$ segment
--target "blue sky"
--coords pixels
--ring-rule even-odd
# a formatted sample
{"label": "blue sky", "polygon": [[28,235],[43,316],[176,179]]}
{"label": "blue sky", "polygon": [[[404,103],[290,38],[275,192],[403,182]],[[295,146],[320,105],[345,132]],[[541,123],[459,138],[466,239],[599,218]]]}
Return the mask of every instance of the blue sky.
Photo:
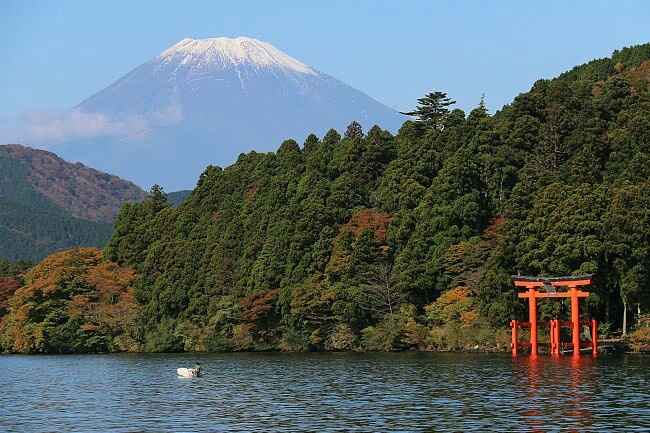
{"label": "blue sky", "polygon": [[447,91],[463,109],[470,109],[478,103],[483,92],[491,111],[498,109],[541,77],[550,77],[593,58],[607,56],[616,48],[650,41],[650,3],[642,1],[554,1],[532,2],[510,1],[336,1],[316,2],[294,1],[167,2],[141,1],[42,1],[3,0],[0,4],[0,58],[4,59],[0,71],[0,116],[5,118],[27,112],[68,109],[185,37],[251,36],[271,43],[296,58],[365,92],[389,106],[399,109],[411,108],[419,96],[432,89]]}

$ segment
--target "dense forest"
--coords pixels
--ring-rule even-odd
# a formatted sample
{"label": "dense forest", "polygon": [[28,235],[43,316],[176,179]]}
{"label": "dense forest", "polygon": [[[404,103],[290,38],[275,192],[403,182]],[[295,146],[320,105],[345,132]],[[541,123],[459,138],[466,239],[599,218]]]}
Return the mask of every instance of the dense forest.
{"label": "dense forest", "polygon": [[[650,44],[615,51],[611,58],[592,61],[551,80],[542,80],[492,116],[482,102],[468,114],[454,107],[454,102],[445,92],[432,92],[422,97],[396,136],[376,126],[365,131],[354,121],[342,135],[332,129],[323,137],[309,136],[302,146],[289,139],[275,153],[242,153],[236,163],[224,169],[209,165],[188,197],[175,209],[158,186],[143,203],[126,204],[119,213],[112,237],[101,258],[96,252],[91,267],[109,267],[121,276],[117,285],[107,276],[88,284],[88,266],[73,263],[72,270],[48,281],[43,264],[28,273],[24,285],[12,298],[2,325],[3,348],[15,351],[65,351],[96,350],[92,338],[98,337],[105,350],[143,349],[148,351],[237,350],[444,350],[470,349],[501,350],[508,348],[507,320],[526,315],[510,279],[512,274],[539,275],[594,274],[595,281],[583,312],[600,320],[605,328],[627,330],[641,322],[650,302],[650,50]],[[108,326],[90,322],[75,311],[79,287],[99,300],[106,286],[114,287],[108,305],[133,305],[127,323]],[[49,325],[54,336],[65,323],[80,344],[49,343],[46,331],[38,346],[23,333],[45,324],[45,312],[33,306],[56,300],[60,313]],[[563,303],[542,303],[542,318],[567,315]],[[55,273],[56,263],[44,266]]]}
{"label": "dense forest", "polygon": [[1,145],[0,150],[0,257],[12,260],[38,260],[55,251],[76,246],[104,246],[111,236],[113,220],[122,204],[129,201],[142,201],[146,195],[140,188],[129,182],[78,164],[67,163],[52,153],[17,145]]}

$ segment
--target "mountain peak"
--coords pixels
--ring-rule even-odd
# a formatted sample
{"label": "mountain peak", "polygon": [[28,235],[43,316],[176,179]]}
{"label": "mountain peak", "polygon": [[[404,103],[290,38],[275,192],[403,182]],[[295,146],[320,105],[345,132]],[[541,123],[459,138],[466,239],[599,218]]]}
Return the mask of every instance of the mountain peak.
{"label": "mountain peak", "polygon": [[271,45],[271,44],[253,38],[245,37],[229,38],[223,37],[199,39],[186,38],[164,51],[158,56],[158,60],[165,62],[176,62],[183,65],[231,67],[242,65],[251,65],[257,68],[273,68],[310,75],[318,75],[315,70]]}
{"label": "mountain peak", "polygon": [[268,43],[247,37],[221,38],[183,39],[154,58],[149,60],[77,106],[76,112],[83,121],[98,119],[100,129],[92,146],[86,138],[73,138],[62,143],[58,148],[62,156],[133,180],[141,185],[161,184],[174,190],[188,189],[207,165],[226,165],[231,163],[239,153],[252,150],[269,151],[289,137],[302,140],[311,133],[323,135],[331,128],[343,130],[354,120],[368,128],[377,123],[395,132],[406,118],[358,90],[289,56]]}

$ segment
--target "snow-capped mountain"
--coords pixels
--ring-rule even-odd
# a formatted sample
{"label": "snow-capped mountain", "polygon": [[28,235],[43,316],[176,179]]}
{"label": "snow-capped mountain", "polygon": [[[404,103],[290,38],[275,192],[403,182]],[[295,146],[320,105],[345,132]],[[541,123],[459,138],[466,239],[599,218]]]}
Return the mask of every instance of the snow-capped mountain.
{"label": "snow-capped mountain", "polygon": [[226,165],[234,161],[240,152],[276,150],[284,139],[293,138],[300,141],[313,132],[321,136],[330,128],[341,130],[354,119],[367,129],[376,124],[395,132],[404,119],[400,114],[357,90],[293,58],[267,43],[247,37],[198,39],[184,39],[77,106],[74,110],[82,119],[100,123],[108,133],[98,138],[68,141],[54,148],[67,159],[77,160],[133,180],[145,187],[157,182],[170,190],[190,187],[208,164]]}

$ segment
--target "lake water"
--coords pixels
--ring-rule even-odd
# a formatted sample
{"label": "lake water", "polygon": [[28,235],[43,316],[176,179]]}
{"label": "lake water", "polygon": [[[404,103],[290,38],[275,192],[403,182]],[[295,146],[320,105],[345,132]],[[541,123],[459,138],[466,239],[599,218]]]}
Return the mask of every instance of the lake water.
{"label": "lake water", "polygon": [[[79,356],[0,356],[0,432],[430,432],[461,431],[650,431],[650,357],[632,355],[574,359],[567,357],[557,360],[541,357],[535,362],[526,357],[514,360],[509,355],[475,355],[405,353],[401,354],[163,354],[157,355],[137,354]],[[189,366],[196,361],[201,362],[206,373],[202,378],[184,379],[176,376],[176,366]]]}

